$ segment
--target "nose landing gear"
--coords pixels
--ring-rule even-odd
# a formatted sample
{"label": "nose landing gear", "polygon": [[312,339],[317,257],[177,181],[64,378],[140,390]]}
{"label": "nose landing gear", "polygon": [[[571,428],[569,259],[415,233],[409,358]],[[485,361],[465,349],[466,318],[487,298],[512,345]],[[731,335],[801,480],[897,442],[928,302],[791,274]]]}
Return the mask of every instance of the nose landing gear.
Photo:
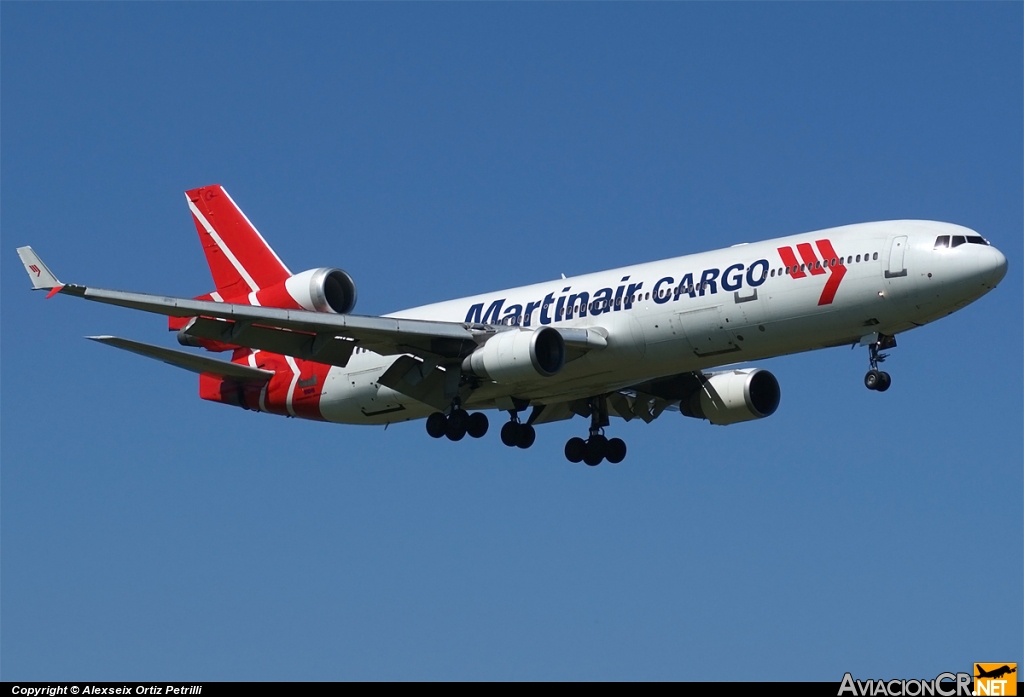
{"label": "nose landing gear", "polygon": [[888,390],[891,384],[891,376],[886,372],[878,369],[879,364],[885,361],[887,355],[880,350],[896,347],[896,340],[894,336],[879,334],[875,340],[868,344],[870,370],[865,374],[864,383],[867,389],[882,392]]}
{"label": "nose landing gear", "polygon": [[591,423],[588,439],[584,440],[578,437],[571,438],[566,444],[564,452],[568,461],[575,463],[584,462],[589,466],[596,466],[606,459],[613,464],[618,464],[624,459],[627,451],[625,443],[619,438],[608,439],[603,434],[603,428],[609,424],[606,401],[602,396],[590,399]]}

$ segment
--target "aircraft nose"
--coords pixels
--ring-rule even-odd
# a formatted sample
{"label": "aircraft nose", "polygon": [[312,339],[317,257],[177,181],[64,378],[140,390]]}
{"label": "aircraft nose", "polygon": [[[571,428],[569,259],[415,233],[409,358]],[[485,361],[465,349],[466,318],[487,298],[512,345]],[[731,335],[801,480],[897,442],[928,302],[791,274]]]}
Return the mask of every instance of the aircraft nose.
{"label": "aircraft nose", "polygon": [[1007,260],[1004,254],[994,247],[989,247],[985,258],[982,263],[986,281],[993,287],[997,285],[1005,276],[1007,271]]}

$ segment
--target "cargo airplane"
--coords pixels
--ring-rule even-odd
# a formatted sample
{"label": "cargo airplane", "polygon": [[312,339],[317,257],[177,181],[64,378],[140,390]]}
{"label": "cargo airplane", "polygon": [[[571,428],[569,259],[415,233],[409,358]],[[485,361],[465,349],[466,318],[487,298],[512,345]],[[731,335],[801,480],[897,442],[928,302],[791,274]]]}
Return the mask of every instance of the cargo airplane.
{"label": "cargo airplane", "polygon": [[723,425],[768,417],[776,411],[781,395],[778,380],[765,369],[734,367],[741,363],[846,344],[867,348],[869,368],[863,381],[868,389],[885,392],[892,378],[878,367],[899,334],[944,317],[990,292],[1006,274],[1007,258],[974,230],[944,222],[901,220],[855,224],[441,302],[380,316],[353,315],[357,296],[354,278],[338,268],[316,268],[293,275],[221,185],[188,190],[186,196],[217,290],[191,299],[62,284],[29,246],[17,249],[35,289],[166,315],[181,345],[230,354],[230,361],[111,336],[88,338],[198,373],[201,398],[254,411],[340,423],[383,425],[425,417],[428,435],[453,440],[482,437],[488,429],[487,409],[509,414],[499,434],[507,447],[530,448],[538,425],[579,416],[589,419],[589,437],[569,439],[563,451],[570,462],[621,462],[627,452],[623,440],[604,436],[611,417],[649,422],[669,411]]}

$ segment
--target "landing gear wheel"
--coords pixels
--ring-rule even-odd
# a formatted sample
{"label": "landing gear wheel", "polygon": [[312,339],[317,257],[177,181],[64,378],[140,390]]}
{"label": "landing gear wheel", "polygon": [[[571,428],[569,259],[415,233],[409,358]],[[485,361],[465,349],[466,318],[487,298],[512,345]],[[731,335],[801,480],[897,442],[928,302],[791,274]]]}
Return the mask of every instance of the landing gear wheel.
{"label": "landing gear wheel", "polygon": [[881,379],[881,372],[872,368],[866,374],[864,380],[865,387],[870,390],[878,390]]}
{"label": "landing gear wheel", "polygon": [[463,409],[454,409],[448,417],[445,434],[449,440],[458,441],[465,437],[469,420],[469,416]]}
{"label": "landing gear wheel", "polygon": [[886,372],[882,371],[878,375],[879,380],[875,388],[877,391],[882,392],[886,391],[891,385],[891,379],[890,375]]}
{"label": "landing gear wheel", "polygon": [[535,443],[536,434],[534,427],[529,424],[519,424],[517,438],[516,446],[522,449],[527,449]]}
{"label": "landing gear wheel", "polygon": [[604,459],[607,445],[607,439],[601,435],[593,435],[586,442],[583,460],[589,466],[597,466]]}
{"label": "landing gear wheel", "polygon": [[514,447],[517,445],[519,433],[520,423],[509,421],[502,426],[500,433],[501,440],[507,447]]}
{"label": "landing gear wheel", "polygon": [[586,442],[581,438],[577,437],[573,437],[566,443],[564,451],[566,459],[570,462],[574,463],[578,463],[582,461],[584,457],[586,446]]}
{"label": "landing gear wheel", "polygon": [[426,423],[427,434],[434,438],[440,438],[444,436],[446,432],[447,420],[444,414],[440,412],[435,412],[428,417]]}
{"label": "landing gear wheel", "polygon": [[618,438],[612,438],[607,443],[605,449],[605,458],[612,464],[619,464],[625,458],[627,450],[625,442]]}
{"label": "landing gear wheel", "polygon": [[483,437],[487,433],[489,425],[487,417],[483,412],[476,412],[468,416],[467,431],[468,435],[475,439]]}

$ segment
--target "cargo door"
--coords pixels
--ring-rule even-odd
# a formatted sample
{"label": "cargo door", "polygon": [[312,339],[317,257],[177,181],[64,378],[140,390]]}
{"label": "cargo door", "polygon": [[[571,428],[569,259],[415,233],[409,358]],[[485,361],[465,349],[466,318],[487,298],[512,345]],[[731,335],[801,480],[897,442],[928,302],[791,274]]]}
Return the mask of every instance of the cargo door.
{"label": "cargo door", "polygon": [[711,356],[733,352],[740,350],[730,324],[734,324],[724,306],[717,305],[711,307],[703,308],[675,314],[674,320],[693,349],[693,353],[699,356]]}

